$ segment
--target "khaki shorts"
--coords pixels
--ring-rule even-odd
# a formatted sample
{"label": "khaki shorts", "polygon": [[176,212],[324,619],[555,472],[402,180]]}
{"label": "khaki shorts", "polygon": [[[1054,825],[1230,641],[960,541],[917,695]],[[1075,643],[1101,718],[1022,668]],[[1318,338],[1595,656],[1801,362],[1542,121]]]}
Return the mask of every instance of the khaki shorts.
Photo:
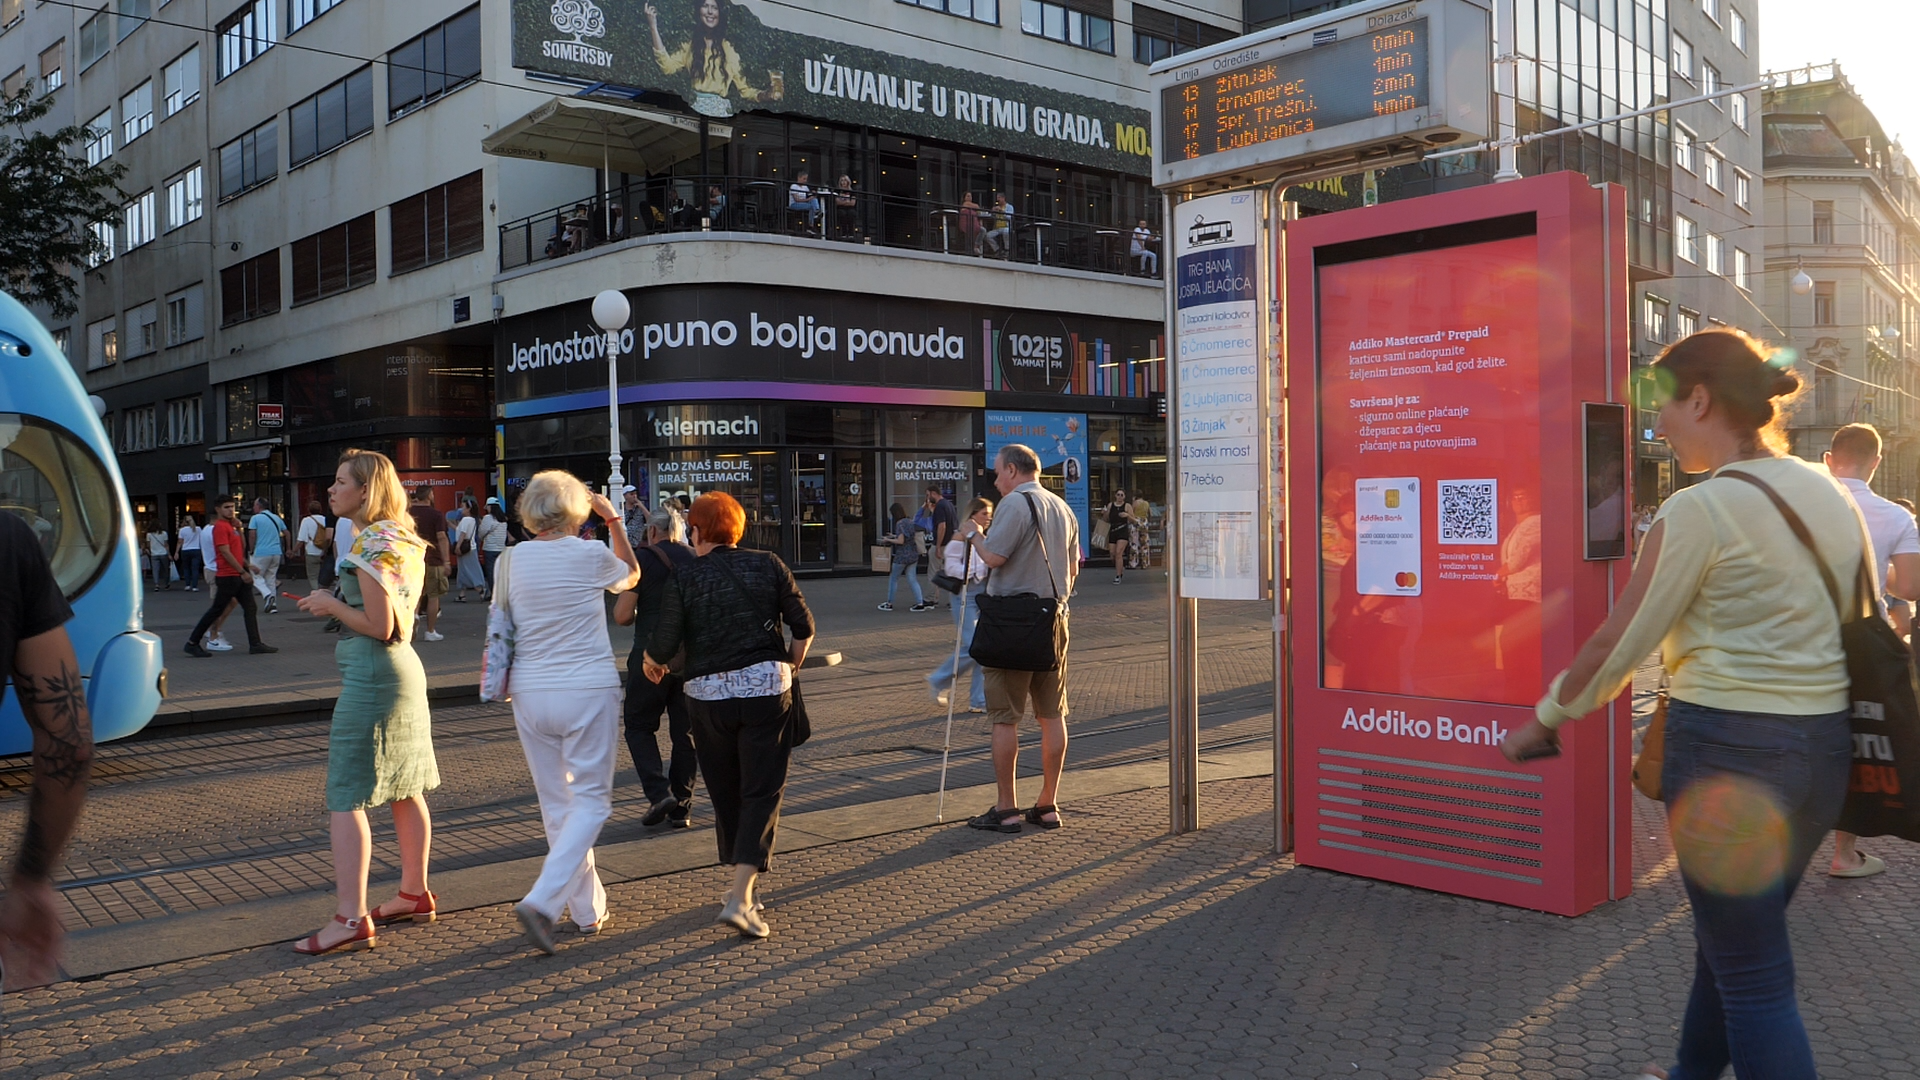
{"label": "khaki shorts", "polygon": [[1067,661],[1063,658],[1060,668],[1054,671],[1032,672],[984,667],[988,731],[999,725],[1018,725],[1027,713],[1029,701],[1035,718],[1066,718]]}
{"label": "khaki shorts", "polygon": [[445,595],[449,590],[449,580],[445,566],[434,566],[430,565],[425,567],[425,571],[422,595],[422,599],[431,599]]}

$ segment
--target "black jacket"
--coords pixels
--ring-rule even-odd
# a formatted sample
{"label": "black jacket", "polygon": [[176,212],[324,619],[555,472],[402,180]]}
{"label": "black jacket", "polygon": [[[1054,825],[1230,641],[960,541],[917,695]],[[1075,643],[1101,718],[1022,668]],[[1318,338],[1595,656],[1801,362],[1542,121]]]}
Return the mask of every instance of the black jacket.
{"label": "black jacket", "polygon": [[629,671],[638,672],[641,667],[639,653],[645,649],[660,618],[661,606],[674,578],[697,560],[693,550],[683,543],[664,541],[657,546],[644,545],[635,549],[643,574],[636,588],[637,600],[633,630],[633,651],[629,661]]}
{"label": "black jacket", "polygon": [[[815,632],[813,618],[789,570],[778,557],[768,552],[721,547],[677,570],[661,601],[659,620],[649,639],[646,654],[663,662],[686,645],[688,678],[741,669],[768,660],[788,660],[787,650],[777,624],[771,629],[766,624],[775,618],[786,624],[795,640],[810,638]],[[720,565],[722,561],[733,570],[748,595],[744,596]]]}

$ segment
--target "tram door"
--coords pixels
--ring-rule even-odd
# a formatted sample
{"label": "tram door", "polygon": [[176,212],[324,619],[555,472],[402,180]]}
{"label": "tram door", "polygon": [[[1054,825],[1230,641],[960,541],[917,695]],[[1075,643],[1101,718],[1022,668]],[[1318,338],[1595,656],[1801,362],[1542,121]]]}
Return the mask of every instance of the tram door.
{"label": "tram door", "polygon": [[827,453],[796,450],[791,471],[793,490],[791,522],[795,531],[792,541],[795,558],[794,571],[831,570],[833,563],[833,523],[836,519],[830,497]]}

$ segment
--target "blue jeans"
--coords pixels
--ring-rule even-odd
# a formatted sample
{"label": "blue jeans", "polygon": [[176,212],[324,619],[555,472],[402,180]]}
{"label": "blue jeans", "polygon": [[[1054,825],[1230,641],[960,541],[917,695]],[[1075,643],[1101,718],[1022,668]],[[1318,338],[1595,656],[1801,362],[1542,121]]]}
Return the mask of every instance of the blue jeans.
{"label": "blue jeans", "polygon": [[976,588],[985,587],[976,584],[969,587],[964,607],[956,595],[950,602],[960,637],[959,657],[957,666],[951,653],[927,679],[935,690],[945,690],[956,687],[959,675],[971,671],[969,705],[974,708],[985,710],[985,677],[968,654],[979,617]]}
{"label": "blue jeans", "polygon": [[1684,1019],[1673,1080],[1713,1080],[1732,1064],[1740,1080],[1811,1080],[1817,1075],[1797,1003],[1785,911],[1817,846],[1838,819],[1846,794],[1853,754],[1848,712],[1805,717],[1728,711],[1673,700],[1668,711],[1662,781],[1679,868],[1695,915],[1696,974]]}
{"label": "blue jeans", "polygon": [[912,589],[916,604],[925,603],[923,591],[917,576],[917,560],[905,560],[892,563],[887,594],[887,603],[893,603],[898,583],[904,573]]}

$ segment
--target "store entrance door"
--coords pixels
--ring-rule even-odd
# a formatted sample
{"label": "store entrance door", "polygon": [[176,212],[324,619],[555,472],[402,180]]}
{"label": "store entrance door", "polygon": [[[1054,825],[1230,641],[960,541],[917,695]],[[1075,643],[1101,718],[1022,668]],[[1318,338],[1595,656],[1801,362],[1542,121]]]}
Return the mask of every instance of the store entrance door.
{"label": "store entrance door", "polygon": [[872,542],[869,524],[872,516],[867,509],[874,495],[870,478],[878,472],[871,468],[872,453],[855,451],[837,451],[835,455],[834,495],[836,516],[834,565],[844,569],[863,567],[869,565],[869,547]]}
{"label": "store entrance door", "polygon": [[791,516],[794,532],[791,542],[795,557],[792,569],[798,572],[831,570],[833,563],[835,513],[829,496],[828,454],[812,451],[795,451],[791,472],[793,491],[792,504],[794,511]]}

